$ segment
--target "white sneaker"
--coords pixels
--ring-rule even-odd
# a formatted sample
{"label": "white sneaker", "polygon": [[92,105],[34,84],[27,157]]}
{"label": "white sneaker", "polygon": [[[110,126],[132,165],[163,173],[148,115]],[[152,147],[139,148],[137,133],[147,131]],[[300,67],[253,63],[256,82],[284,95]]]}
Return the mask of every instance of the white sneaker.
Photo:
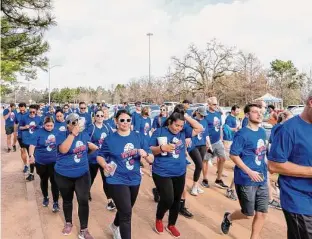
{"label": "white sneaker", "polygon": [[204,192],[205,191],[198,186],[197,189],[198,194],[203,194]]}
{"label": "white sneaker", "polygon": [[194,196],[198,196],[198,188],[196,187],[192,187],[191,192],[190,194]]}
{"label": "white sneaker", "polygon": [[116,239],[121,239],[120,230],[119,232],[119,227],[116,227],[112,222],[109,227],[113,234],[113,238]]}

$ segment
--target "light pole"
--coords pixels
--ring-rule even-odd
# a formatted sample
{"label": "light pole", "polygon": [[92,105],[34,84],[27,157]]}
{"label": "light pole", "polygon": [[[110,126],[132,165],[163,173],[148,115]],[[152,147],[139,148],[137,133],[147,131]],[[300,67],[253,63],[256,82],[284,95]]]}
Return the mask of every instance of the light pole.
{"label": "light pole", "polygon": [[153,33],[147,33],[146,35],[148,36],[149,40],[149,84],[151,81],[151,56],[150,45],[150,40],[152,35],[153,37]]}
{"label": "light pole", "polygon": [[52,68],[56,67],[60,67],[62,65],[54,65],[48,68],[49,72],[48,70],[49,76],[49,88],[48,86],[49,90],[49,105],[50,107],[51,99],[51,85],[50,72]]}

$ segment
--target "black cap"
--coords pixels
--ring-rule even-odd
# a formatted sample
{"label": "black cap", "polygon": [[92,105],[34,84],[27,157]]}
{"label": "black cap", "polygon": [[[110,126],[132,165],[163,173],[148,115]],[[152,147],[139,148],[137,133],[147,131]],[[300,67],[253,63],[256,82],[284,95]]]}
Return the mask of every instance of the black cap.
{"label": "black cap", "polygon": [[185,104],[191,104],[191,101],[190,101],[186,99],[185,100],[184,99],[182,103]]}

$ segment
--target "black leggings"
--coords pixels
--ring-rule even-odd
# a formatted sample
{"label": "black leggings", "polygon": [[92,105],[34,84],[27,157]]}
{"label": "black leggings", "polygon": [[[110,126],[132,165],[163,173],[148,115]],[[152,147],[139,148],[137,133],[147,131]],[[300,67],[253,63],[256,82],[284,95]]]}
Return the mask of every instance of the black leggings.
{"label": "black leggings", "polygon": [[120,185],[116,185],[110,184],[109,186],[112,198],[113,199],[117,209],[117,212],[114,220],[114,224],[115,226],[119,226],[120,230],[121,238],[124,239],[131,239],[131,227],[132,207],[134,206],[139,190],[140,185],[134,186]]}
{"label": "black leggings", "polygon": [[36,171],[40,178],[40,184],[42,193],[44,198],[48,197],[48,180],[50,179],[52,195],[53,197],[53,202],[58,202],[59,196],[59,190],[55,181],[54,176],[54,167],[55,163],[51,163],[46,165],[38,164],[40,163],[35,163],[36,169]]}
{"label": "black leggings", "polygon": [[195,165],[195,169],[193,177],[193,181],[196,182],[198,181],[202,170],[202,166],[204,157],[206,153],[206,146],[204,145],[200,146],[196,146],[189,154],[193,161]]}
{"label": "black leggings", "polygon": [[180,207],[180,201],[184,190],[185,182],[185,173],[181,176],[177,177],[162,177],[158,175],[153,173],[153,179],[160,197],[160,200],[157,207],[156,220],[162,220],[166,212],[169,210],[169,218],[168,225],[175,225],[177,220]]}
{"label": "black leggings", "polygon": [[90,180],[89,171],[82,176],[77,178],[71,178],[63,176],[55,172],[55,180],[58,186],[63,199],[63,209],[66,223],[67,222],[73,223],[72,222],[73,198],[75,191],[79,207],[78,208],[78,214],[80,222],[80,226],[81,230],[87,228],[88,226],[89,208],[88,199],[90,187]]}
{"label": "black leggings", "polygon": [[[30,173],[33,174],[34,172],[35,167],[35,163],[30,163],[29,167],[30,165]],[[30,145],[25,145],[26,150],[27,152],[28,157],[29,155],[29,149]]]}
{"label": "black leggings", "polygon": [[[92,186],[95,179],[97,175],[98,171],[98,169],[100,169],[101,177],[102,177],[103,187],[104,192],[107,198],[107,199],[111,199],[111,196],[109,191],[108,186],[106,182],[106,177],[105,177],[103,168],[98,164],[91,164],[90,162],[89,166],[91,181],[91,186]],[[91,188],[90,189],[91,191]]]}

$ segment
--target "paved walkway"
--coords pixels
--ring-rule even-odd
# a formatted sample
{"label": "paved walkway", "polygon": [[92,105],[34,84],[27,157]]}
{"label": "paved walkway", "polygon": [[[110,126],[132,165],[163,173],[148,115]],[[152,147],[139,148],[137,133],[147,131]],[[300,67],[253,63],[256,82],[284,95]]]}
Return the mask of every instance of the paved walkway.
{"label": "paved walkway", "polygon": [[[73,214],[74,224],[73,232],[70,236],[64,237],[61,232],[64,223],[64,219],[62,211],[56,214],[52,213],[50,204],[48,208],[41,207],[42,199],[39,177],[35,174],[35,181],[26,183],[22,171],[22,163],[18,152],[9,154],[5,152],[5,139],[4,130],[2,126],[1,136],[2,142],[1,160],[2,166],[1,182],[2,190],[1,198],[2,202],[2,233],[1,238],[10,239],[40,239],[77,238],[77,233],[79,229],[79,223],[77,213],[77,203],[75,199]],[[205,189],[205,193],[197,197],[188,195],[187,201],[187,205],[195,216],[193,219],[187,219],[179,216],[177,226],[181,233],[181,238],[203,239],[208,238],[216,239],[221,238],[247,239],[250,235],[251,222],[246,220],[234,223],[229,235],[225,236],[220,234],[220,224],[225,211],[231,211],[239,208],[239,203],[228,199],[224,196],[224,190],[213,187],[209,189]],[[137,239],[171,239],[172,237],[166,232],[162,235],[158,235],[153,231],[156,205],[153,201],[151,190],[153,186],[152,178],[148,174],[146,169],[143,178],[138,198],[133,210],[132,225],[132,238]],[[114,217],[114,212],[110,212],[105,209],[106,205],[106,199],[102,190],[100,175],[99,174],[92,188],[92,195],[93,199],[90,205],[89,230],[96,239],[113,238],[108,228]],[[286,226],[282,212],[274,209],[270,209],[264,228],[261,234],[261,239],[279,239],[286,238]],[[188,171],[186,183],[189,187],[192,183],[192,175],[194,166],[190,166]],[[215,168],[210,168],[210,183],[215,179]],[[230,184],[231,177],[223,179],[228,184]],[[231,175],[231,171],[226,172]]]}

